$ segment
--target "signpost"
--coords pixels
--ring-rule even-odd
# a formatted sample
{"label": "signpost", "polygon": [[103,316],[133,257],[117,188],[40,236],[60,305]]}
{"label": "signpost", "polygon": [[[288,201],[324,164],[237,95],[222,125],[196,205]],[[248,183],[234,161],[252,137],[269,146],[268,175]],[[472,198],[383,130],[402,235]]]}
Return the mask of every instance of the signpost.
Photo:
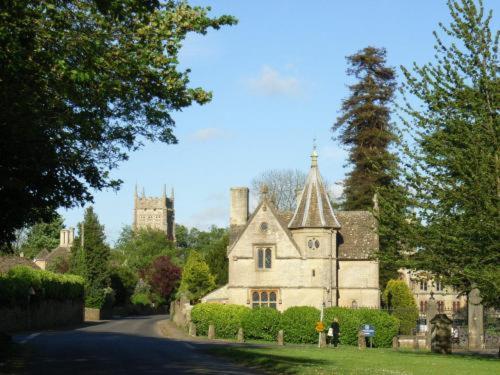
{"label": "signpost", "polygon": [[373,346],[373,337],[375,336],[376,330],[375,332],[375,327],[369,324],[364,324],[361,326],[361,330],[364,336],[370,338],[370,348],[374,347]]}

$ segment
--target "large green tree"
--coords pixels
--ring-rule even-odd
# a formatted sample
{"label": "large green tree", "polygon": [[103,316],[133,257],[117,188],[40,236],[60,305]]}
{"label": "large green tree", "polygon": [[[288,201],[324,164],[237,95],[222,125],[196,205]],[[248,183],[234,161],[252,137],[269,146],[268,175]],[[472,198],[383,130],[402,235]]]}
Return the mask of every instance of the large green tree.
{"label": "large green tree", "polygon": [[18,251],[23,253],[26,258],[33,258],[44,249],[50,252],[59,245],[60,230],[63,229],[63,219],[58,214],[51,222],[39,222],[30,227],[27,231],[25,240],[20,247]]}
{"label": "large green tree", "polygon": [[118,187],[121,181],[112,178],[109,173],[119,162],[127,159],[127,153],[140,147],[144,140],[157,140],[175,144],[173,113],[194,103],[203,104],[211,100],[211,92],[189,86],[189,69],[180,69],[178,55],[187,34],[191,32],[204,34],[210,29],[236,23],[232,16],[208,17],[209,7],[190,6],[186,1],[100,0],[15,0],[2,2],[0,15],[0,134],[0,245],[14,240],[14,230],[39,221],[52,219],[57,207],[70,207],[92,201],[92,190]]}
{"label": "large green tree", "polygon": [[344,198],[341,208],[348,210],[374,210],[379,225],[380,249],[378,256],[380,263],[380,284],[383,288],[388,280],[397,276],[397,271],[400,265],[399,252],[405,244],[402,240],[402,230],[407,219],[408,210],[406,193],[399,183],[400,177],[399,159],[391,148],[397,141],[396,130],[391,121],[391,107],[396,86],[396,77],[394,69],[386,65],[386,50],[382,48],[368,47],[347,58],[349,65],[347,73],[355,78],[356,82],[349,86],[350,96],[343,100],[341,114],[332,128],[338,135],[338,139],[349,151],[348,161],[352,168],[344,181]]}
{"label": "large green tree", "polygon": [[121,235],[113,252],[121,254],[123,256],[114,258],[121,258],[122,264],[131,268],[136,272],[149,267],[153,260],[160,255],[164,255],[168,256],[177,264],[182,263],[179,256],[183,250],[177,249],[172,242],[167,239],[164,231],[149,229],[142,229],[134,231],[128,226],[122,231]]}
{"label": "large green tree", "polygon": [[105,242],[104,226],[100,224],[97,216],[91,206],[86,209],[83,222],[79,226],[80,230],[79,237],[76,238],[72,249],[72,272],[77,273],[83,276],[85,280],[86,307],[102,307],[105,301],[105,288],[109,286],[110,268],[109,260],[110,258],[110,250],[108,246]]}
{"label": "large green tree", "polygon": [[411,165],[407,185],[416,202],[416,212],[419,216],[418,250],[412,258],[415,268],[429,270],[460,290],[467,292],[476,284],[479,288],[486,303],[500,306],[500,243],[499,232],[500,163],[498,137],[500,129],[498,116],[500,87],[498,57],[498,45],[499,31],[493,28],[493,13],[484,11],[482,1],[467,0],[453,1],[447,3],[452,19],[450,26],[440,25],[445,37],[436,34],[436,61],[421,66],[414,64],[413,69],[402,68],[406,78],[405,90],[408,94],[406,111],[407,124],[415,139],[406,147]]}
{"label": "large green tree", "polygon": [[348,161],[352,168],[344,183],[344,190],[345,200],[343,204],[345,210],[361,210],[371,208],[373,204],[373,197],[378,188],[389,185],[392,180],[391,172],[397,159],[389,150],[391,143],[396,139],[390,119],[390,105],[393,98],[396,85],[394,68],[386,66],[386,52],[384,48],[367,47],[355,54],[347,57],[349,67],[346,72],[355,78],[356,82],[349,86],[350,96],[342,101],[341,113],[331,129],[338,134],[338,139],[349,151]]}
{"label": "large green tree", "polygon": [[181,281],[178,293],[185,296],[194,302],[198,302],[200,298],[216,288],[215,277],[210,272],[210,268],[199,253],[195,251],[191,251],[183,268]]}

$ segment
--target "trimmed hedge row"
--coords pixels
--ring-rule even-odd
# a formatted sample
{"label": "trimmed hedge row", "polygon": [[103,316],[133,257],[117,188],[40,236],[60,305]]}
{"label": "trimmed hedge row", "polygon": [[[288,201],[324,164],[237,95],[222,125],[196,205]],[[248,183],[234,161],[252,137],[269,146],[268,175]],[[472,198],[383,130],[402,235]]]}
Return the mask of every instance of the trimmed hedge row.
{"label": "trimmed hedge row", "polygon": [[340,340],[341,344],[353,345],[357,345],[357,334],[359,329],[362,324],[369,324],[374,326],[376,333],[373,339],[373,345],[377,347],[390,347],[392,344],[392,338],[398,334],[400,323],[398,319],[390,315],[386,312],[374,309],[363,308],[353,309],[338,307],[331,307],[324,310],[324,321],[330,323],[337,317],[340,325]]}
{"label": "trimmed hedge row", "polygon": [[10,270],[5,274],[0,274],[0,306],[8,306],[23,305],[27,303],[29,298],[36,300],[52,299],[55,300],[76,300],[83,299],[84,295],[84,281],[82,277],[74,275],[62,274],[57,274],[49,271],[39,270],[24,266],[16,266]]}
{"label": "trimmed hedge row", "polygon": [[281,317],[281,313],[274,309],[267,307],[257,309],[250,309],[242,316],[242,326],[244,331],[244,335],[246,338],[270,341],[275,341],[280,327]]}
{"label": "trimmed hedge row", "polygon": [[[245,338],[258,339],[270,341],[276,340],[278,330],[283,329],[286,343],[317,343],[318,337],[315,327],[320,318],[320,311],[314,307],[306,306],[290,307],[282,313],[270,308],[250,309],[244,306],[236,305],[208,304],[198,304],[191,310],[191,319],[196,324],[198,334],[207,336],[209,324],[214,324],[217,338],[235,338],[239,328],[243,326]],[[372,343],[377,347],[390,347],[392,343],[392,338],[398,334],[399,326],[399,320],[383,311],[363,308],[355,309],[336,307],[324,309],[325,332],[334,318],[338,318],[341,331],[340,340],[342,344],[351,345],[357,345],[357,334],[361,324],[372,324],[377,332]]]}
{"label": "trimmed hedge row", "polygon": [[243,316],[251,310],[245,306],[235,305],[209,304],[198,304],[191,310],[191,319],[196,325],[198,334],[205,336],[208,334],[208,328],[210,324],[214,324],[217,337],[224,338],[235,338],[240,327],[242,327]]}

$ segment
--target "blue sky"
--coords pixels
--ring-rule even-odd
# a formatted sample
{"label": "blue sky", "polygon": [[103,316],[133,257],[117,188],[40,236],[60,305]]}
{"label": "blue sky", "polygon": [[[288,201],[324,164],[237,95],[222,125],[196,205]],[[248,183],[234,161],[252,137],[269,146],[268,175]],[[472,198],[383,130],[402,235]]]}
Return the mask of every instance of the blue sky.
{"label": "blue sky", "polygon": [[[320,170],[329,182],[341,181],[345,174],[346,153],[332,137],[330,127],[338,115],[342,99],[348,95],[345,57],[369,45],[387,48],[388,64],[396,67],[400,78],[399,66],[431,61],[434,56],[432,31],[437,29],[438,22],[449,23],[449,15],[445,0],[398,0],[264,1],[206,0],[189,3],[212,6],[212,15],[231,14],[239,19],[238,25],[210,32],[205,36],[192,35],[185,42],[180,58],[182,68],[192,68],[191,85],[213,91],[213,102],[203,106],[195,105],[175,114],[177,145],[149,143],[141,150],[132,154],[113,174],[124,181],[121,190],[96,192],[94,207],[105,228],[110,244],[116,240],[122,227],[132,223],[133,193],[135,184],[145,188],[146,195],[161,195],[163,183],[175,190],[176,223],[205,229],[210,225],[226,226],[229,219],[229,190],[231,186],[248,186],[256,175],[270,168],[308,170],[313,138],[317,138]],[[75,226],[82,219],[83,208],[60,210],[67,226]],[[493,8],[497,21],[498,2],[487,0],[485,8]]]}

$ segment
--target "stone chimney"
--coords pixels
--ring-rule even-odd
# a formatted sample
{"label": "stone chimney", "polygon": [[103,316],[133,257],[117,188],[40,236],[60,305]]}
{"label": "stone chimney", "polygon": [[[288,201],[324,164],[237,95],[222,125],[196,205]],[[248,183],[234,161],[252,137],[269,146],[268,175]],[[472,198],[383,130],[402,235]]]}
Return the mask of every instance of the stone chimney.
{"label": "stone chimney", "polygon": [[62,229],[60,232],[60,243],[59,247],[63,247],[67,248],[72,246],[74,239],[74,228],[70,228],[68,229]]}
{"label": "stone chimney", "polygon": [[231,191],[231,196],[230,219],[230,226],[241,226],[246,224],[248,219],[249,211],[249,189],[245,187],[235,187],[230,189]]}

